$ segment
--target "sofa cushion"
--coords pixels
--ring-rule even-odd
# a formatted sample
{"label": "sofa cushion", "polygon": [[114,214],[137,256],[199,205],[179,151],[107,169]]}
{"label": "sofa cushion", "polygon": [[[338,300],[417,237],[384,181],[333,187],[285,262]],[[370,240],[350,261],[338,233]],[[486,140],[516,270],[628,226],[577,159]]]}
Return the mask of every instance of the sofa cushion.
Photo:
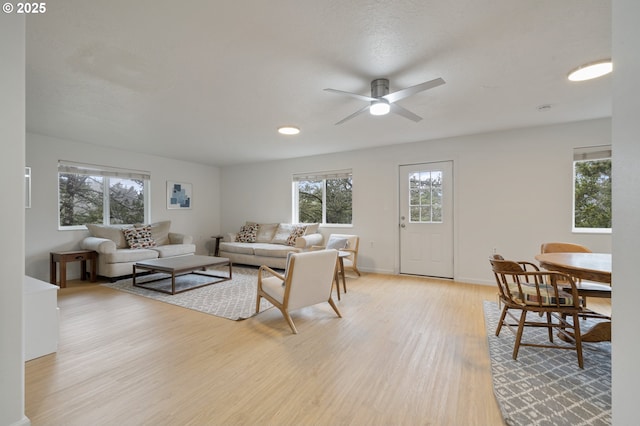
{"label": "sofa cushion", "polygon": [[304,235],[308,235],[318,233],[319,225],[319,223],[311,223],[309,224],[305,224],[306,228],[305,233]]}
{"label": "sofa cushion", "polygon": [[194,244],[171,244],[155,247],[151,248],[158,253],[158,257],[163,258],[177,256],[185,255],[189,255],[195,253],[196,249]]}
{"label": "sofa cushion", "polygon": [[269,223],[265,224],[259,224],[256,239],[256,243],[270,243],[273,238],[278,227],[278,223]]}
{"label": "sofa cushion", "polygon": [[150,224],[152,238],[153,238],[158,246],[167,245],[165,244],[170,244],[169,234],[171,223],[170,219],[165,221],[162,221]]}
{"label": "sofa cushion", "polygon": [[286,258],[288,253],[293,252],[300,252],[301,250],[297,248],[289,246],[282,245],[266,244],[261,244],[257,243],[259,244],[254,244],[254,253],[256,256],[269,257],[277,257]]}
{"label": "sofa cushion", "polygon": [[111,240],[116,244],[116,248],[120,249],[123,248],[128,248],[127,242],[122,231],[126,228],[130,228],[130,225],[112,225],[90,224],[85,224],[90,233],[94,237],[103,238]]}
{"label": "sofa cushion", "polygon": [[221,242],[219,249],[221,251],[233,253],[253,255],[254,253],[254,247],[259,243],[251,243],[229,242]]}
{"label": "sofa cushion", "polygon": [[105,263],[115,263],[134,262],[151,259],[154,259],[158,257],[158,252],[151,249],[118,249],[114,253],[104,254],[99,255],[104,257]]}
{"label": "sofa cushion", "polygon": [[287,242],[291,234],[295,229],[296,225],[290,224],[280,223],[277,229],[273,238],[272,237],[271,243],[276,244],[287,245]]}
{"label": "sofa cushion", "polygon": [[256,243],[256,237],[258,229],[258,224],[251,224],[249,225],[245,225],[241,227],[240,232],[236,236],[236,242],[251,243]]}
{"label": "sofa cushion", "polygon": [[304,235],[306,230],[306,226],[303,226],[297,225],[291,233],[289,237],[287,239],[287,245],[295,247],[297,238]]}

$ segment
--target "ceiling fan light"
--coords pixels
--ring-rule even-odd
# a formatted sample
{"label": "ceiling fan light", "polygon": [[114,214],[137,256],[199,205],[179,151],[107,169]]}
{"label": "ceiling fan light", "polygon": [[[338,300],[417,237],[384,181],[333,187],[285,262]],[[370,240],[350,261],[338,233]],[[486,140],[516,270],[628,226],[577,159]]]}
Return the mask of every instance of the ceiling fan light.
{"label": "ceiling fan light", "polygon": [[372,103],[369,109],[371,115],[385,115],[389,113],[390,111],[390,105],[386,102],[379,101],[377,102],[372,102]]}
{"label": "ceiling fan light", "polygon": [[582,65],[569,73],[567,78],[571,81],[584,81],[596,78],[611,73],[613,68],[612,63],[610,59],[606,59]]}
{"label": "ceiling fan light", "polygon": [[298,127],[292,126],[282,126],[278,128],[278,132],[281,134],[286,135],[296,135],[300,133],[300,129]]}

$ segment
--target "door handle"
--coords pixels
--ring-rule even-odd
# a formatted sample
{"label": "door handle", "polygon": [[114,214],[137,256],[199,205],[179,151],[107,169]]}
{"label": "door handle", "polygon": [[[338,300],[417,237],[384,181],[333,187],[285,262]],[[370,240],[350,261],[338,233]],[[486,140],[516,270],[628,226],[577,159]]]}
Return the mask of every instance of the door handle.
{"label": "door handle", "polygon": [[406,226],[403,222],[400,226],[401,228],[405,228]]}

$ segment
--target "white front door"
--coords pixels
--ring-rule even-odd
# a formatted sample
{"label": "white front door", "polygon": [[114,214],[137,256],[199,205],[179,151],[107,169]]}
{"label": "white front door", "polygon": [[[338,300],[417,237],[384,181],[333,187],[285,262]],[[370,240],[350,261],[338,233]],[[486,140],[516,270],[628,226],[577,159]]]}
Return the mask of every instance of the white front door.
{"label": "white front door", "polygon": [[447,278],[453,278],[453,161],[439,162],[400,166],[400,273]]}

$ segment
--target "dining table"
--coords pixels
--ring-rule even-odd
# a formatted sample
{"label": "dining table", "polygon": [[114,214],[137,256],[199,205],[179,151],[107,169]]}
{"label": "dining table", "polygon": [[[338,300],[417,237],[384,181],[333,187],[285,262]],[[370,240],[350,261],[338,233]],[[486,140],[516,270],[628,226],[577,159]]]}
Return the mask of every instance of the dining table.
{"label": "dining table", "polygon": [[[535,258],[539,263],[541,267],[547,270],[561,272],[571,276],[580,280],[587,280],[605,284],[605,286],[597,286],[601,289],[595,289],[585,284],[583,288],[578,287],[578,294],[585,296],[606,297],[611,298],[611,280],[612,258],[611,253],[588,253],[564,252],[562,253],[545,253],[536,255]],[[611,341],[611,321],[604,321],[595,324],[591,329],[582,334],[582,341],[588,342]]]}

